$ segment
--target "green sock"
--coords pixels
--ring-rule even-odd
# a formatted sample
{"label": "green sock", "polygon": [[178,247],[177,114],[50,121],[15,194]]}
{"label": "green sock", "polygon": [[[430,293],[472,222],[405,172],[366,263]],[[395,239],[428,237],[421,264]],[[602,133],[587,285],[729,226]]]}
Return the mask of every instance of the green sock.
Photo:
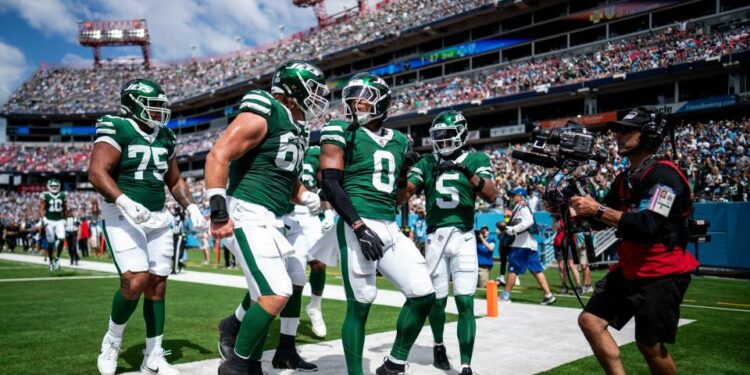
{"label": "green sock", "polygon": [[316,271],[315,269],[311,269],[309,280],[310,285],[312,291],[317,292],[322,292],[324,289],[326,277],[326,272],[324,268],[322,271]]}
{"label": "green sock", "polygon": [[149,338],[162,335],[164,330],[165,314],[165,305],[164,300],[151,300],[144,298],[143,313],[146,329],[146,337]]}
{"label": "green sock", "polygon": [[455,296],[455,298],[459,315],[457,330],[460,353],[461,361],[462,364],[469,364],[472,356],[476,332],[476,322],[474,312],[474,295],[463,295],[459,296]]}
{"label": "green sock", "polygon": [[370,309],[371,304],[361,303],[353,299],[347,299],[347,305],[346,314],[342,328],[342,339],[347,367],[349,375],[363,375],[362,358],[365,335],[365,326]]}
{"label": "green sock", "polygon": [[433,335],[435,343],[443,343],[443,336],[445,320],[446,320],[445,310],[447,303],[447,297],[443,298],[436,299],[430,311],[429,316],[429,321],[430,325]]}
{"label": "green sock", "polygon": [[249,358],[253,351],[265,338],[269,326],[275,317],[267,312],[258,304],[253,304],[247,311],[242,321],[235,345],[235,353],[242,358]]}
{"label": "green sock", "polygon": [[435,293],[430,294],[422,297],[408,298],[401,310],[397,322],[397,335],[390,354],[392,358],[405,361],[408,357],[409,351],[420,332],[435,300]]}
{"label": "green sock", "polygon": [[269,327],[266,327],[265,332],[262,334],[260,342],[256,345],[251,354],[249,359],[257,361],[261,360],[265,345],[266,339],[268,335]]}
{"label": "green sock", "polygon": [[119,289],[118,289],[115,294],[112,302],[111,319],[115,324],[121,325],[127,323],[130,317],[136,308],[138,304],[139,299],[131,300],[126,299],[121,293]]}

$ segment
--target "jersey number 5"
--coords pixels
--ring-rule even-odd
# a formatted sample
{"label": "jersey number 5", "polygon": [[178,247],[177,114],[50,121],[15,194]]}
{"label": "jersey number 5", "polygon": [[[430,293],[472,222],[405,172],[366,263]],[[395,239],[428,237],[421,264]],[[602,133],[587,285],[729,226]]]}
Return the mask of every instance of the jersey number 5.
{"label": "jersey number 5", "polygon": [[[457,187],[445,186],[445,181],[459,181],[459,173],[444,173],[437,178],[436,185],[436,189],[440,196],[436,200],[436,204],[442,209],[452,209],[457,207],[459,203],[459,193]],[[445,196],[448,196],[446,200]]]}

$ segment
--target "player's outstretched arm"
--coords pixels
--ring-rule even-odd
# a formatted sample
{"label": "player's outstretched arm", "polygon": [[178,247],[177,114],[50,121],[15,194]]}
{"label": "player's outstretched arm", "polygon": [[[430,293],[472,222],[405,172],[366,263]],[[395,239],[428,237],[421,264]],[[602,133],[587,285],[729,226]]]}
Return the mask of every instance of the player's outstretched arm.
{"label": "player's outstretched arm", "polygon": [[[497,197],[497,189],[495,183],[491,179],[485,178],[475,175],[476,180],[475,182],[473,178],[470,182],[472,188],[478,188],[479,185],[482,184],[481,190],[477,191],[477,195],[481,198],[486,202],[490,203],[494,203]],[[478,181],[480,179],[484,181],[483,185],[480,181]]]}
{"label": "player's outstretched arm", "polygon": [[232,122],[222,134],[207,155],[205,169],[205,182],[211,210],[211,234],[216,238],[225,238],[233,235],[234,225],[228,214],[226,203],[226,188],[228,180],[229,163],[237,159],[260,144],[266,136],[268,129],[268,125],[265,119],[257,115],[247,112],[241,112]]}
{"label": "player's outstretched arm", "polygon": [[89,171],[88,173],[89,181],[98,192],[109,202],[115,202],[119,196],[123,194],[112,177],[111,173],[119,162],[121,155],[120,151],[115,148],[111,145],[105,142],[97,142],[94,145],[90,159]]}

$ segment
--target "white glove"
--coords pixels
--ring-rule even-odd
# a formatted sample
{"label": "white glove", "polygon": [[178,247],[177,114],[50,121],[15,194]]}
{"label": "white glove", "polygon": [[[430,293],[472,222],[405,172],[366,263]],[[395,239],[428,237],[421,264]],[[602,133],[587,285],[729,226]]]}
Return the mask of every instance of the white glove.
{"label": "white glove", "polygon": [[191,204],[187,206],[186,210],[193,225],[194,229],[198,232],[202,232],[207,230],[208,224],[197,205],[195,204]]}
{"label": "white glove", "polygon": [[319,196],[315,193],[309,191],[305,191],[307,192],[302,193],[300,200],[302,205],[306,206],[309,210],[311,215],[317,215],[320,211],[321,206],[321,202]]}
{"label": "white glove", "polygon": [[147,221],[151,217],[151,213],[146,207],[141,204],[134,201],[128,197],[124,193],[116,199],[115,203],[120,209],[123,212],[136,224],[140,224]]}
{"label": "white glove", "polygon": [[321,223],[322,227],[322,233],[326,233],[333,229],[335,226],[335,214],[333,210],[329,209],[324,211],[324,218]]}

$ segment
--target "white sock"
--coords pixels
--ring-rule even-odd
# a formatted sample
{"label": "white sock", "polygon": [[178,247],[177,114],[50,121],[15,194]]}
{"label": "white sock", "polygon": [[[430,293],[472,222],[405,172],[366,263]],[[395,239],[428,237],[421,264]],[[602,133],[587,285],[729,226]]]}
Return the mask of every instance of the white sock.
{"label": "white sock", "polygon": [[241,322],[243,319],[245,315],[246,311],[243,307],[242,304],[239,304],[235,311],[235,317]]}
{"label": "white sock", "polygon": [[108,331],[109,335],[115,338],[120,339],[122,338],[124,331],[125,327],[127,323],[123,324],[120,325],[113,322],[110,317]]}
{"label": "white sock", "polygon": [[145,353],[148,354],[152,353],[154,350],[161,349],[162,345],[163,335],[153,337],[149,338],[147,336],[146,341],[146,349]]}
{"label": "white sock", "polygon": [[396,359],[393,357],[389,355],[388,358],[389,361],[395,364],[402,365],[403,365],[407,362],[402,360]]}
{"label": "white sock", "polygon": [[443,346],[443,343],[436,343],[438,342],[434,343],[434,346]]}
{"label": "white sock", "polygon": [[322,296],[318,296],[313,294],[312,293],[309,306],[312,308],[319,310],[321,309],[321,304]]}
{"label": "white sock", "polygon": [[286,335],[296,336],[299,323],[299,317],[295,318],[289,318],[282,317],[280,320],[280,333]]}
{"label": "white sock", "polygon": [[548,294],[543,297],[548,298],[552,297],[552,293],[551,293],[549,294]]}

